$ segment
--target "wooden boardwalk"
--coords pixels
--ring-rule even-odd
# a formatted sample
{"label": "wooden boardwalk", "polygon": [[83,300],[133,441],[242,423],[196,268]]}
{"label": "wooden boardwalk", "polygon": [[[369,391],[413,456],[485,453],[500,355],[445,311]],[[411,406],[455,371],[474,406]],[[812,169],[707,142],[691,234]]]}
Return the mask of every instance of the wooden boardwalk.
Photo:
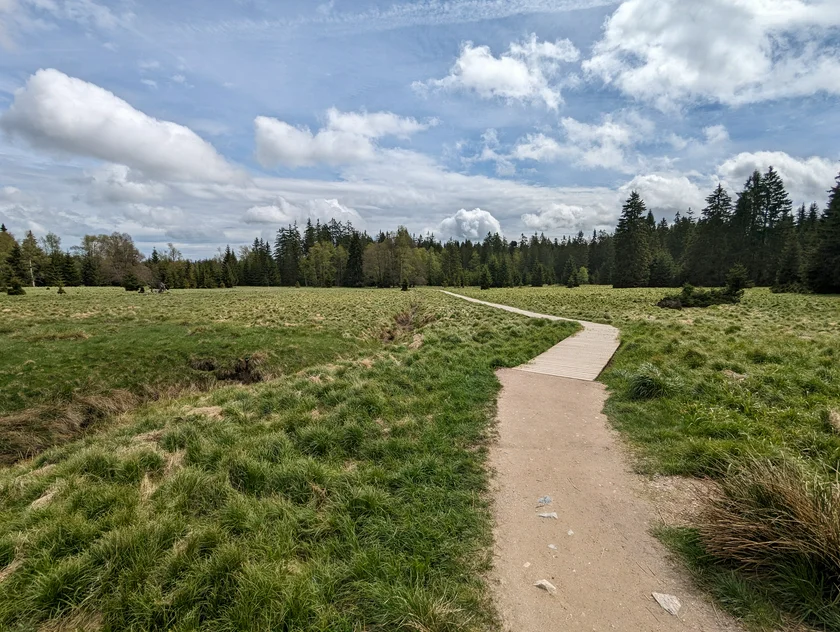
{"label": "wooden boardwalk", "polygon": [[562,341],[544,353],[515,368],[521,371],[588,381],[595,381],[618,349],[619,343],[619,333],[617,328],[607,325],[537,313],[504,305],[487,302],[450,292],[444,291],[448,295],[472,302],[533,318],[541,318],[554,321],[569,321],[581,323],[582,331]]}

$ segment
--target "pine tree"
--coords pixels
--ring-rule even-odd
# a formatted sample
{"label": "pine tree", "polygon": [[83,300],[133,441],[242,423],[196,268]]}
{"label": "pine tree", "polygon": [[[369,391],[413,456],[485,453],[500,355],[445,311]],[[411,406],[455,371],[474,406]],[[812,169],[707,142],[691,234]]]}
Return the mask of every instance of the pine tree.
{"label": "pine tree", "polygon": [[81,272],[76,259],[70,253],[65,253],[63,259],[61,270],[61,275],[65,286],[70,287],[75,287],[82,284]]}
{"label": "pine tree", "polygon": [[650,287],[673,287],[676,274],[676,266],[670,253],[666,250],[659,250],[653,257],[650,270],[650,278],[649,283]]}
{"label": "pine tree", "polygon": [[350,237],[346,272],[345,277],[346,278],[345,285],[349,287],[362,287],[364,282],[363,265],[363,254],[364,250],[361,238],[357,231],[353,231]]}
{"label": "pine tree", "polygon": [[480,280],[480,287],[482,290],[486,290],[490,288],[493,284],[493,280],[491,272],[488,266],[484,265],[481,269]]}
{"label": "pine tree", "polygon": [[613,280],[615,287],[643,287],[648,285],[652,255],[650,247],[649,225],[646,216],[646,207],[638,192],[633,191],[624,206],[615,233],[615,256],[617,264]]}
{"label": "pine tree", "polygon": [[789,233],[788,239],[780,258],[774,287],[774,291],[787,292],[794,291],[799,291],[802,287],[803,276],[802,249],[800,244],[799,237],[795,231],[791,230]]}
{"label": "pine tree", "polygon": [[840,293],[840,175],[838,175],[835,186],[831,189],[828,204],[819,221],[815,237],[815,246],[808,265],[807,281],[811,290],[818,293]]}
{"label": "pine tree", "polygon": [[728,267],[729,253],[728,235],[730,231],[729,223],[732,216],[732,202],[728,193],[721,183],[706,199],[707,206],[701,211],[701,217],[695,228],[685,256],[684,267],[686,280],[695,285],[719,286],[723,284]]}

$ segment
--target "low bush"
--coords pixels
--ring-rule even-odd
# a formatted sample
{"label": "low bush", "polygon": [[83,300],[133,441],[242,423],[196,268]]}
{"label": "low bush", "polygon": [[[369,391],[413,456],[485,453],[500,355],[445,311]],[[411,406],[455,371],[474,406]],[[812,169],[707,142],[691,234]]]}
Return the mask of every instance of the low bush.
{"label": "low bush", "polygon": [[774,460],[752,458],[732,467],[720,481],[721,494],[709,497],[699,525],[700,540],[708,554],[737,570],[760,578],[776,604],[797,618],[828,629],[840,629],[840,486],[836,478],[790,458]]}
{"label": "low bush", "polygon": [[671,393],[675,387],[674,381],[666,377],[659,368],[652,364],[648,363],[644,363],[639,367],[638,371],[629,377],[628,386],[628,395],[631,400],[642,400],[662,397]]}

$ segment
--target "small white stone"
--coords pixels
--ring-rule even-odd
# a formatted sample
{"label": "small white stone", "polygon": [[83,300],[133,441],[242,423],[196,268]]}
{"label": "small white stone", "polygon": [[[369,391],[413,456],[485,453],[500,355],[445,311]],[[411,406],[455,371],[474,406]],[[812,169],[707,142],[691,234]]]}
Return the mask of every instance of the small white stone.
{"label": "small white stone", "polygon": [[529,568],[531,565],[530,561],[523,564],[524,569],[525,568]]}
{"label": "small white stone", "polygon": [[542,518],[553,519],[558,519],[558,516],[556,512],[551,512],[549,513],[542,513],[538,514],[538,517]]}
{"label": "small white stone", "polygon": [[567,533],[568,536],[572,536],[574,535],[574,531],[570,529]]}
{"label": "small white stone", "polygon": [[552,550],[556,550],[559,548],[554,544],[550,544],[549,543],[548,548]]}
{"label": "small white stone", "polygon": [[548,581],[544,579],[535,582],[534,586],[546,591],[550,594],[554,595],[557,591],[556,587]]}
{"label": "small white stone", "polygon": [[676,617],[681,607],[681,602],[673,595],[653,592],[652,595],[659,605],[670,614]]}

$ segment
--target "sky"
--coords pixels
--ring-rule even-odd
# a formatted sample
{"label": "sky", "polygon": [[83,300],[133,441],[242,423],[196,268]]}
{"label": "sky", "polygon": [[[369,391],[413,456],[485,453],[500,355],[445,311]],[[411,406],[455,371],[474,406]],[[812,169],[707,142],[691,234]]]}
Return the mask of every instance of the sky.
{"label": "sky", "polygon": [[403,225],[416,234],[432,232],[440,238],[481,239],[491,230],[512,239],[539,231],[553,237],[613,228],[628,193],[637,189],[658,218],[703,209],[704,199],[720,181],[735,194],[753,170],[774,167],[784,179],[794,203],[824,203],[840,167],[840,3],[836,0],[387,0],[199,0],[0,0],[0,219],[14,234],[56,232],[69,248],[85,234],[128,232],[145,253],[171,242],[187,256],[210,256],[227,244],[235,246],[273,237],[280,225],[335,218],[374,233]]}

